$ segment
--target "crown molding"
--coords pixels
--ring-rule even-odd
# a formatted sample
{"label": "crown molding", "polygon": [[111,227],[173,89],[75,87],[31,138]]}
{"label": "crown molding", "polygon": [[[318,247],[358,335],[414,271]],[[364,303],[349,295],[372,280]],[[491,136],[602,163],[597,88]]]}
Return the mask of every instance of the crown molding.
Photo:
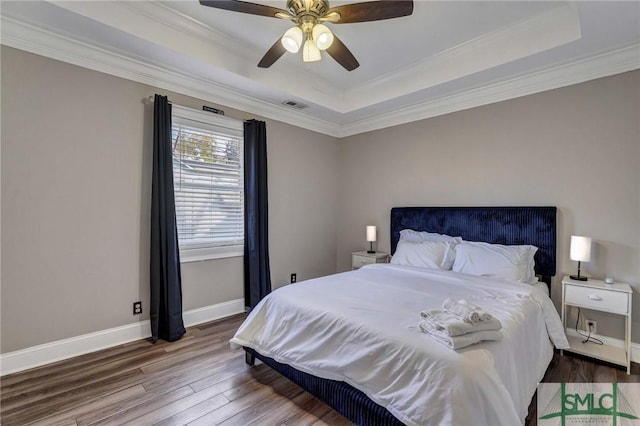
{"label": "crown molding", "polygon": [[346,97],[350,104],[345,108],[345,112],[356,110],[426,89],[493,68],[561,46],[580,39],[582,35],[578,11],[570,4],[564,3],[544,12],[466,41],[450,48],[417,61],[404,67],[358,85],[346,91]]}
{"label": "crown molding", "polygon": [[[256,66],[256,59],[263,55],[264,51],[235,38],[205,23],[184,14],[158,1],[101,2],[73,1],[55,2],[55,5],[72,13],[95,21],[160,47],[203,63],[206,67],[215,67],[216,84],[228,87],[244,87],[238,80],[245,79],[268,88],[287,93],[275,96],[281,100],[298,94],[308,102],[340,113],[343,104],[341,100],[343,93],[323,78],[304,67],[302,62],[283,64],[284,58],[273,68],[278,72],[266,72]],[[182,72],[196,74],[190,70],[173,65],[174,70],[179,68]],[[173,67],[165,64],[156,64],[162,68]],[[302,80],[299,75],[313,75]],[[307,83],[310,79],[314,82],[313,87]]]}
{"label": "crown molding", "polygon": [[166,69],[139,59],[132,58],[28,24],[2,15],[0,23],[2,31],[0,43],[4,45],[107,74],[190,96],[296,126],[304,128],[338,138],[338,126],[334,123],[314,117],[278,104],[271,103],[205,79],[179,71]]}
{"label": "crown molding", "polygon": [[119,4],[120,7],[126,7],[130,12],[140,14],[159,23],[164,26],[168,26],[178,31],[185,33],[211,41],[215,41],[218,45],[226,45],[235,50],[238,49],[247,50],[248,46],[238,43],[236,39],[198,20],[188,16],[160,2],[124,2]]}
{"label": "crown molding", "polygon": [[635,44],[550,68],[539,70],[503,81],[400,108],[342,124],[322,119],[254,97],[231,88],[181,71],[171,70],[146,62],[142,59],[135,59],[7,17],[2,15],[0,43],[12,47],[86,68],[197,98],[335,137],[340,138],[446,114],[575,84],[640,68],[640,44]]}
{"label": "crown molding", "polygon": [[391,112],[365,118],[341,126],[339,136],[341,138],[366,132],[403,124],[481,106],[542,92],[572,85],[604,77],[640,69],[640,43],[557,66],[525,74],[503,81],[415,104]]}

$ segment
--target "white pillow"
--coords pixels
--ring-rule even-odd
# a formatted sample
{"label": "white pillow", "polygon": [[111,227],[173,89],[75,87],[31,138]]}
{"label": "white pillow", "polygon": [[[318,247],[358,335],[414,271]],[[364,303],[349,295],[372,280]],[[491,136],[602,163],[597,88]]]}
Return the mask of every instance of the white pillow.
{"label": "white pillow", "polygon": [[422,231],[421,232],[410,229],[405,229],[400,231],[400,236],[399,240],[402,241],[420,242],[429,241],[436,241],[456,243],[462,243],[462,237],[454,237],[447,235]]}
{"label": "white pillow", "polygon": [[453,264],[455,256],[455,244],[450,242],[440,241],[433,241],[415,242],[404,240],[398,242],[396,251],[391,260],[391,264],[419,267],[430,269],[435,269],[450,270]]}
{"label": "white pillow", "polygon": [[494,277],[526,283],[531,283],[535,281],[534,262],[533,258],[538,248],[530,245],[504,245],[465,241],[456,246],[456,255],[452,270],[458,272],[475,275]]}

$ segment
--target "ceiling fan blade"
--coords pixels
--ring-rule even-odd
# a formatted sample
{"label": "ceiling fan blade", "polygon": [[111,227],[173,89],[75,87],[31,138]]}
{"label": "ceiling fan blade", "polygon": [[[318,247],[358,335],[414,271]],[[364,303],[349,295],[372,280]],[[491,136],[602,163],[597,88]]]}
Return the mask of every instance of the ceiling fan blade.
{"label": "ceiling fan blade", "polygon": [[339,64],[349,71],[351,71],[359,67],[359,63],[350,51],[338,37],[334,35],[334,39],[332,44],[326,51],[329,55],[333,57]]}
{"label": "ceiling fan blade", "polygon": [[351,23],[364,22],[389,19],[411,15],[413,11],[413,0],[383,0],[381,1],[373,1],[361,3],[354,3],[336,7],[329,9],[325,15],[328,15],[334,12],[340,13],[340,19],[336,23],[340,24],[345,23]]}
{"label": "ceiling fan blade", "polygon": [[263,57],[258,64],[258,67],[263,68],[268,68],[280,58],[286,51],[286,50],[282,44],[280,37],[266,53]]}
{"label": "ceiling fan blade", "polygon": [[285,10],[260,4],[233,0],[199,0],[200,4],[202,5],[220,9],[238,12],[256,15],[271,17],[276,17],[280,18],[285,16],[292,16]]}

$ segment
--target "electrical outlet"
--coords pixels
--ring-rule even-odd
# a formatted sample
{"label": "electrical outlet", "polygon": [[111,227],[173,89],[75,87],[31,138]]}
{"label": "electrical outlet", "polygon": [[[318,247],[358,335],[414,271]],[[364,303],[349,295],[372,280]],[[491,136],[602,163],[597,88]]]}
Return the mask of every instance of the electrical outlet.
{"label": "electrical outlet", "polygon": [[139,301],[133,303],[133,315],[143,314],[142,313],[142,308],[141,301]]}
{"label": "electrical outlet", "polygon": [[295,273],[291,273],[290,278],[290,283],[296,283],[297,281],[297,274]]}
{"label": "electrical outlet", "polygon": [[597,334],[597,321],[596,321],[589,319],[585,319],[585,327],[586,331],[591,333],[592,334]]}

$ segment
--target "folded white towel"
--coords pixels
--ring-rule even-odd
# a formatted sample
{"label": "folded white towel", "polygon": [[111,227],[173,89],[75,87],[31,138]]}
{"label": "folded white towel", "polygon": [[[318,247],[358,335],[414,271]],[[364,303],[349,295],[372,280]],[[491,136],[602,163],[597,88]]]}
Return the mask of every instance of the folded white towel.
{"label": "folded white towel", "polygon": [[449,298],[443,302],[443,309],[457,315],[463,319],[474,324],[483,321],[487,321],[493,318],[489,313],[463,299],[459,301]]}
{"label": "folded white towel", "polygon": [[492,330],[479,331],[458,336],[450,337],[443,336],[438,334],[434,334],[430,332],[424,321],[419,324],[421,330],[435,341],[451,349],[457,350],[467,346],[479,343],[483,341],[498,341],[502,339],[502,335],[500,331]]}
{"label": "folded white towel", "polygon": [[499,330],[503,327],[498,319],[492,318],[487,321],[482,321],[474,324],[463,320],[459,316],[447,311],[435,310],[421,312],[421,315],[424,319],[425,327],[429,328],[430,332],[446,337],[452,337],[466,334],[478,331],[493,330]]}
{"label": "folded white towel", "polygon": [[469,308],[476,312],[480,315],[480,321],[489,321],[495,318],[489,313],[480,307],[470,302],[465,299],[460,299],[458,302],[461,304],[468,306]]}

